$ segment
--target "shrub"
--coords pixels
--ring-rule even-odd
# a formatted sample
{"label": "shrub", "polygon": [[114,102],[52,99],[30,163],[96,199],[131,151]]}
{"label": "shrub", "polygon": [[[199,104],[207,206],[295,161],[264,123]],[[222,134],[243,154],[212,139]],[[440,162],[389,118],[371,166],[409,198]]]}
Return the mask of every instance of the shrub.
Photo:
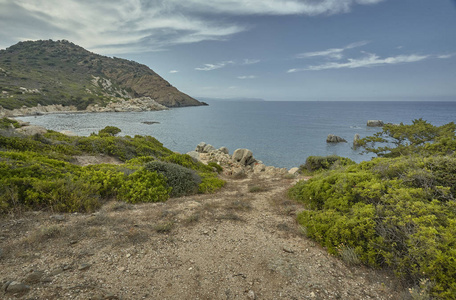
{"label": "shrub", "polygon": [[129,203],[148,202],[154,202],[165,201],[169,196],[171,189],[167,187],[166,180],[163,176],[147,169],[142,168],[137,171],[129,175],[119,188],[118,194],[118,198]]}
{"label": "shrub", "polygon": [[215,169],[217,173],[219,173],[223,172],[223,167],[218,164],[215,162],[209,162],[207,165],[210,167]]}
{"label": "shrub", "polygon": [[306,160],[305,164],[300,166],[300,172],[306,171],[310,173],[323,170],[328,170],[331,168],[336,168],[341,166],[345,166],[355,164],[355,162],[347,158],[342,157],[334,155],[329,156],[309,156]]}
{"label": "shrub", "polygon": [[100,136],[115,136],[122,131],[120,130],[122,129],[117,128],[119,127],[111,126],[106,126],[105,128],[100,130],[98,134]]}
{"label": "shrub", "polygon": [[307,181],[301,181],[288,191],[290,196],[304,202],[308,209],[298,214],[298,222],[305,227],[307,235],[322,244],[334,255],[340,255],[340,245],[350,249],[363,263],[373,266],[384,266],[391,267],[399,277],[404,278],[413,285],[417,285],[421,280],[428,279],[433,283],[430,293],[433,297],[451,299],[456,293],[456,209],[455,195],[456,169],[456,154],[446,156],[381,158],[340,169],[328,171],[317,175]]}
{"label": "shrub", "polygon": [[15,128],[19,128],[20,126],[18,122],[14,120],[9,119],[5,117],[1,119],[0,120],[0,129],[10,129],[11,127]]}
{"label": "shrub", "polygon": [[217,177],[217,175],[213,173],[201,173],[200,175],[202,179],[202,181],[199,185],[198,190],[199,193],[213,193],[224,186],[226,182],[223,180]]}
{"label": "shrub", "polygon": [[201,183],[201,178],[196,172],[179,165],[173,163],[158,161],[154,161],[146,164],[145,167],[148,171],[152,172],[156,172],[164,176],[166,181],[167,185],[172,188],[170,195],[176,197],[196,193],[198,190],[198,184]]}

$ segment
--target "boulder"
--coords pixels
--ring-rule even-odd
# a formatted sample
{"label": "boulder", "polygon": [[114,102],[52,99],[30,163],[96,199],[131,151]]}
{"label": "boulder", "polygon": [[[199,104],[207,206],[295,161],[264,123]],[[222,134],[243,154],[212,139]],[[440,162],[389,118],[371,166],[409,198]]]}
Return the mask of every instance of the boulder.
{"label": "boulder", "polygon": [[380,127],[384,126],[384,122],[380,120],[368,120],[367,122],[367,126],[370,127]]}
{"label": "boulder", "polygon": [[264,164],[260,163],[256,163],[253,168],[253,172],[256,173],[260,173],[265,171],[266,167]]}
{"label": "boulder", "polygon": [[225,147],[222,147],[217,150],[225,154],[229,154],[229,150]]}
{"label": "boulder", "polygon": [[354,148],[359,147],[359,142],[360,136],[359,134],[355,134],[353,141],[353,146]]}
{"label": "boulder", "polygon": [[196,151],[191,151],[186,154],[192,157],[192,158],[195,162],[200,161],[201,161],[200,157],[200,153]]}
{"label": "boulder", "polygon": [[201,153],[203,153],[204,148],[206,145],[206,143],[204,142],[200,142],[202,143],[199,143],[196,147],[195,151]]}
{"label": "boulder", "polygon": [[334,143],[347,142],[346,140],[338,136],[331,134],[330,133],[327,137],[326,142],[329,143]]}
{"label": "boulder", "polygon": [[213,145],[208,144],[204,147],[203,152],[204,153],[209,153],[216,150],[215,147],[211,146]]}
{"label": "boulder", "polygon": [[242,165],[246,166],[251,165],[256,162],[256,161],[253,156],[253,154],[250,150],[246,149],[236,149],[233,154],[232,159],[232,160],[241,164]]}
{"label": "boulder", "polygon": [[16,129],[16,132],[22,133],[22,134],[26,135],[45,134],[47,131],[47,129],[43,127],[39,126],[31,125],[30,126],[26,126]]}
{"label": "boulder", "polygon": [[298,173],[299,172],[299,168],[295,167],[291,168],[289,171],[288,169],[288,173],[294,175]]}

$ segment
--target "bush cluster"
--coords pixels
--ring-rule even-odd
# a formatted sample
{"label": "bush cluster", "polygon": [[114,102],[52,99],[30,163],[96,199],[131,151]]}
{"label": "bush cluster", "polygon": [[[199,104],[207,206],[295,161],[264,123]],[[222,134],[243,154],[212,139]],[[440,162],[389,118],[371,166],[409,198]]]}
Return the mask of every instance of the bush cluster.
{"label": "bush cluster", "polygon": [[[16,210],[31,209],[43,209],[62,212],[89,211],[97,209],[107,199],[116,199],[132,203],[164,201],[171,196],[179,196],[201,192],[212,192],[223,185],[224,181],[218,178],[212,168],[200,163],[196,163],[187,155],[175,154],[150,136],[114,137],[119,131],[114,127],[107,127],[105,131],[86,137],[69,137],[56,132],[50,131],[44,135],[27,136],[17,135],[9,131],[0,131],[0,213]],[[108,165],[102,164],[83,167],[72,163],[72,155],[103,154],[114,156],[127,162],[122,165]]]}
{"label": "bush cluster", "polygon": [[145,169],[151,172],[155,172],[162,175],[165,179],[167,186],[171,188],[171,195],[176,197],[188,194],[195,194],[198,190],[198,186],[201,182],[200,176],[194,171],[177,164],[167,162],[159,161],[154,161],[146,164]]}
{"label": "bush cluster", "polygon": [[431,295],[450,300],[456,293],[456,154],[443,156],[405,156],[394,158],[380,158],[319,174],[306,182],[300,182],[289,191],[290,196],[306,203],[309,209],[299,213],[298,220],[306,229],[307,235],[325,246],[331,254],[340,255],[340,245],[352,248],[362,262],[375,267],[387,266],[394,269],[396,274],[414,284],[418,284],[420,280],[427,279],[432,283]]}
{"label": "bush cluster", "polygon": [[309,156],[306,160],[305,164],[300,166],[300,173],[310,173],[324,170],[328,170],[332,168],[336,168],[349,165],[355,164],[355,162],[350,159],[334,155],[329,156]]}

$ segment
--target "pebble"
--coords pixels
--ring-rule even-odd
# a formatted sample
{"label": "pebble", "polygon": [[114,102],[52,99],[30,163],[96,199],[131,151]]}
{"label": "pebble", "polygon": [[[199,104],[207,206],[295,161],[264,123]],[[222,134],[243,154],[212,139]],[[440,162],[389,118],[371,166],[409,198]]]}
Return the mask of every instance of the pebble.
{"label": "pebble", "polygon": [[84,263],[80,265],[78,269],[79,270],[85,270],[89,269],[91,265],[87,263]]}
{"label": "pebble", "polygon": [[9,283],[9,284],[6,288],[6,292],[13,293],[20,293],[27,292],[30,288],[30,287],[20,282],[14,281],[13,281]]}
{"label": "pebble", "polygon": [[63,215],[54,215],[49,218],[59,221],[63,221],[65,220],[65,216]]}
{"label": "pebble", "polygon": [[23,280],[27,283],[36,283],[40,282],[41,278],[43,277],[44,273],[43,271],[35,271],[26,276],[27,277]]}
{"label": "pebble", "polygon": [[247,295],[249,299],[253,299],[252,300],[256,299],[256,296],[254,292],[255,291],[249,290]]}

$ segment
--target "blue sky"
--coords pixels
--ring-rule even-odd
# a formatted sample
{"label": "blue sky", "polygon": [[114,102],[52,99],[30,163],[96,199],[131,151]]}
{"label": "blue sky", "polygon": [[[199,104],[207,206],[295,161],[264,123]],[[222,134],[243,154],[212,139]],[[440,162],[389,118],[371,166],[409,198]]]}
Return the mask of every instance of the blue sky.
{"label": "blue sky", "polygon": [[260,98],[268,100],[399,100],[410,99],[431,100],[435,99],[456,100],[456,0],[184,0],[117,0],[103,1],[81,0],[0,0],[0,49],[24,40],[49,39],[66,39],[96,53],[130,59],[147,65],[179,89],[194,97],[223,98]]}

